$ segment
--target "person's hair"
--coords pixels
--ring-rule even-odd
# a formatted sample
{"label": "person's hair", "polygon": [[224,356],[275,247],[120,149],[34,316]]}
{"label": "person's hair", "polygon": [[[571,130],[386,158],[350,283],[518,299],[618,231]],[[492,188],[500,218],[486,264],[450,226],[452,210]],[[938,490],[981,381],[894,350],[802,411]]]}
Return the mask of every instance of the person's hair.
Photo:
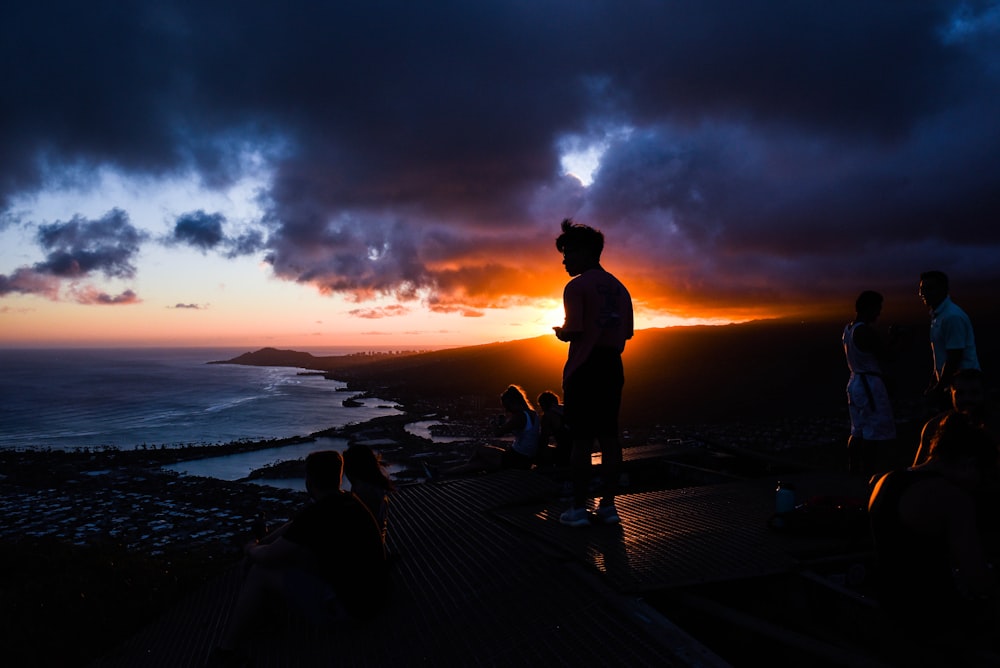
{"label": "person's hair", "polygon": [[363,481],[387,490],[392,490],[395,486],[382,466],[380,457],[368,447],[360,443],[356,443],[347,448],[343,454],[344,472],[353,485],[356,481]]}
{"label": "person's hair", "polygon": [[982,471],[992,473],[996,471],[998,454],[996,446],[988,433],[980,426],[972,422],[967,415],[956,412],[949,412],[938,421],[937,428],[931,440],[929,454],[930,459],[939,459],[952,464],[966,458],[972,458]]}
{"label": "person's hair", "polygon": [[858,313],[871,311],[881,306],[884,300],[883,296],[878,292],[871,290],[864,290],[857,298],[855,304],[855,308]]}
{"label": "person's hair", "polygon": [[343,474],[344,460],[341,454],[333,449],[323,451],[315,451],[308,454],[305,461],[306,469],[306,478],[319,489],[331,491],[340,489]]}
{"label": "person's hair", "polygon": [[547,410],[551,407],[558,405],[560,401],[558,395],[551,391],[547,390],[542,392],[536,397],[536,404],[544,410]]}
{"label": "person's hair", "polygon": [[937,283],[945,292],[949,292],[949,278],[945,272],[937,270],[929,270],[931,271],[926,271],[920,274],[920,281],[931,281]]}
{"label": "person's hair", "polygon": [[518,385],[512,384],[507,387],[501,395],[501,401],[505,406],[509,403],[525,410],[534,410],[524,390]]}
{"label": "person's hair", "polygon": [[586,225],[574,223],[572,219],[568,218],[562,221],[561,226],[562,233],[557,238],[555,244],[558,251],[563,252],[570,250],[582,250],[590,252],[599,259],[604,247],[604,236],[602,232]]}
{"label": "person's hair", "polygon": [[974,368],[962,368],[953,373],[949,381],[950,386],[954,386],[956,383],[968,381],[977,382],[985,385],[985,375],[980,369]]}

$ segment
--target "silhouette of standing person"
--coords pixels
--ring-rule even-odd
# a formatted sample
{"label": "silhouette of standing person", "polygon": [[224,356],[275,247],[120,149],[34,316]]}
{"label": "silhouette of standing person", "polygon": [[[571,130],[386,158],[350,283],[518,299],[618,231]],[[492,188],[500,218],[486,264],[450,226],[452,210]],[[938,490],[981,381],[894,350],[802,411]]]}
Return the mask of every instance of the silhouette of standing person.
{"label": "silhouette of standing person", "polygon": [[631,297],[623,284],[601,266],[600,260],[604,245],[604,235],[599,230],[565,219],[555,246],[563,255],[564,268],[572,278],[564,288],[563,299],[565,318],[563,325],[553,328],[558,340],[569,343],[568,357],[563,372],[564,408],[566,420],[572,436],[571,473],[573,480],[573,505],[560,516],[560,523],[570,526],[586,526],[592,521],[586,507],[593,445],[597,441],[602,455],[603,495],[595,514],[597,521],[610,524],[621,522],[615,504],[622,454],[618,433],[618,419],[624,382],[624,374],[621,356],[627,340],[633,336],[633,315]]}
{"label": "silhouette of standing person", "polygon": [[952,374],[962,368],[980,369],[976,348],[973,329],[970,318],[949,296],[949,280],[947,275],[940,271],[926,271],[921,274],[918,292],[925,304],[931,310],[930,341],[933,358],[932,376],[925,394],[932,404],[931,409],[935,411],[946,410],[949,403],[948,390]]}
{"label": "silhouette of standing person", "polygon": [[892,458],[896,437],[894,414],[883,374],[883,363],[886,353],[886,348],[874,326],[882,310],[883,296],[878,292],[866,290],[859,295],[855,303],[856,317],[843,329],[842,342],[850,375],[847,386],[847,395],[851,427],[847,448],[849,472],[867,478],[892,468]]}

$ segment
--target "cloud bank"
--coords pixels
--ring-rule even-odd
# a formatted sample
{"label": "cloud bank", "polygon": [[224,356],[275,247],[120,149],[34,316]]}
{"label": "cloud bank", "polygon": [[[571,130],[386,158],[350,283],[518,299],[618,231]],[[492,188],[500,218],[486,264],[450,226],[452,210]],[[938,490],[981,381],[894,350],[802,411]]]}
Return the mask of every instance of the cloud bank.
{"label": "cloud bank", "polygon": [[[361,301],[388,296],[435,310],[477,315],[487,308],[557,296],[565,279],[552,243],[564,216],[601,228],[608,237],[607,261],[646,307],[686,314],[797,313],[832,304],[851,304],[858,289],[872,288],[911,299],[920,270],[942,268],[965,295],[988,294],[1000,272],[1000,5],[996,2],[741,2],[535,2],[292,4],[195,2],[123,3],[106,0],[89,3],[9,3],[0,13],[0,57],[10,65],[0,97],[0,207],[9,222],[14,198],[63,184],[79,186],[99,167],[145,179],[194,174],[205,187],[225,189],[262,161],[272,175],[259,200],[264,215],[237,234],[224,212],[195,210],[177,217],[164,240],[144,235],[112,201],[107,216],[36,225],[44,260],[0,273],[0,294],[37,293],[58,299],[60,285],[93,277],[130,279],[142,243],[184,244],[225,260],[260,252],[276,277]],[[566,173],[572,155],[590,155],[597,167],[585,180]],[[360,308],[357,317],[388,317],[392,310]]]}

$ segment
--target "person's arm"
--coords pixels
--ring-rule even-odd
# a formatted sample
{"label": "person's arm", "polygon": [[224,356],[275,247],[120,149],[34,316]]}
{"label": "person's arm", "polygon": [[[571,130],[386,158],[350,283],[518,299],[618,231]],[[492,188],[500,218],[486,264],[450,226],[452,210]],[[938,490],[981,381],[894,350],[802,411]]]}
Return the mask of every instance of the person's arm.
{"label": "person's arm", "polygon": [[301,561],[306,551],[299,545],[282,537],[279,537],[269,542],[252,542],[247,544],[244,549],[246,556],[254,563],[269,567],[283,567],[292,565]]}
{"label": "person's arm", "polygon": [[570,342],[580,337],[583,333],[583,297],[577,281],[573,280],[564,287],[563,300],[565,318],[562,326],[552,327],[559,341]]}
{"label": "person's arm", "polygon": [[509,414],[508,419],[497,428],[496,435],[499,436],[511,433],[515,433],[524,429],[528,420],[522,410]]}
{"label": "person's arm", "polygon": [[912,466],[916,466],[920,464],[929,457],[930,443],[932,437],[935,432],[939,416],[926,422],[921,430],[918,447]]}

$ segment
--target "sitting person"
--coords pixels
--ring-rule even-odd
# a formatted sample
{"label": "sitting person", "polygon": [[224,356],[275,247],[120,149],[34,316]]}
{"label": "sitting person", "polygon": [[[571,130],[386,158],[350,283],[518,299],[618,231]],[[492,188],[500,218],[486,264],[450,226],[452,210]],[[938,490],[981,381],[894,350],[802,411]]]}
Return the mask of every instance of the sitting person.
{"label": "sitting person", "polygon": [[[572,448],[572,437],[565,421],[564,408],[558,395],[551,391],[545,391],[537,396],[537,404],[540,410],[540,433],[537,460],[543,464],[549,464],[559,467],[568,467]],[[554,441],[554,448],[548,445]]]}
{"label": "sitting person", "polygon": [[887,614],[894,657],[909,651],[906,661],[935,657],[937,650],[948,651],[957,647],[975,647],[982,650],[995,633],[996,582],[985,546],[995,527],[983,526],[979,491],[997,481],[997,449],[986,433],[961,413],[949,413],[942,418],[933,435],[927,460],[919,466],[888,472],[877,481],[869,501],[869,518],[877,559],[876,582],[879,600]]}
{"label": "sitting person", "polygon": [[388,494],[394,490],[395,486],[383,467],[380,459],[368,446],[357,443],[350,446],[343,454],[344,464],[344,473],[351,485],[351,491],[358,496],[373,515],[381,531],[384,542],[387,534],[388,508],[389,499]]}
{"label": "sitting person", "polygon": [[344,458],[336,451],[311,452],[306,459],[306,488],[311,500],[294,518],[260,540],[252,540],[244,549],[249,568],[231,618],[219,647],[213,650],[209,665],[237,665],[246,661],[249,642],[261,617],[280,601],[314,622],[319,624],[367,620],[374,616],[387,598],[385,555],[380,533],[372,515],[355,495],[341,490]]}
{"label": "sitting person", "polygon": [[952,374],[949,386],[951,409],[934,417],[926,422],[921,431],[919,445],[913,461],[915,467],[928,459],[931,440],[942,418],[949,412],[957,412],[969,416],[971,420],[984,428],[994,440],[995,444],[1000,445],[1000,429],[995,412],[989,410],[985,377],[980,369],[962,369]]}
{"label": "sitting person", "polygon": [[496,429],[495,436],[514,434],[514,440],[508,447],[501,447],[485,444],[478,445],[468,461],[444,472],[448,475],[461,475],[469,473],[513,468],[527,470],[532,467],[538,448],[540,428],[539,418],[522,388],[516,385],[511,385],[501,394],[501,403],[504,408],[506,416]]}

